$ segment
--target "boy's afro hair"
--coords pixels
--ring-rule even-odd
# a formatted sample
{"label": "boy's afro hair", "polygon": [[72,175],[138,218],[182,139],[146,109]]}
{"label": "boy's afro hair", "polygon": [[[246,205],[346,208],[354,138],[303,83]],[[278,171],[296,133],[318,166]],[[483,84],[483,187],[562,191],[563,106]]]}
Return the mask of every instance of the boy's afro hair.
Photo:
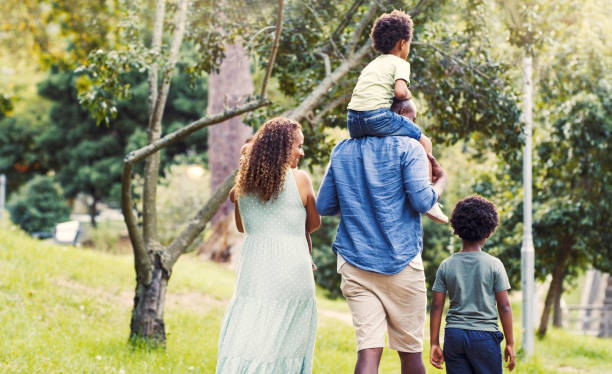
{"label": "boy's afro hair", "polygon": [[379,52],[385,54],[390,52],[399,40],[406,40],[411,41],[413,33],[413,22],[409,14],[399,10],[394,10],[390,13],[384,13],[376,19],[372,28],[370,35],[373,42],[373,48]]}
{"label": "boy's afro hair", "polygon": [[463,199],[457,203],[451,215],[450,221],[455,233],[462,239],[469,242],[477,242],[489,236],[495,229],[498,226],[499,220],[495,204],[484,198],[478,195],[473,195]]}

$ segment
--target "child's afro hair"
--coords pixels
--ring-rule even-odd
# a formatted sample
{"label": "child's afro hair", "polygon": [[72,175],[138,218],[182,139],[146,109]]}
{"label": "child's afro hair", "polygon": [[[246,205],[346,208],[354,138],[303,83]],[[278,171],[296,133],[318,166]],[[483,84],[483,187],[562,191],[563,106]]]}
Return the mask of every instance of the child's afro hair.
{"label": "child's afro hair", "polygon": [[489,236],[498,226],[499,220],[495,204],[484,198],[478,195],[471,195],[458,202],[455,207],[451,215],[450,221],[455,233],[462,239],[469,242],[477,242]]}
{"label": "child's afro hair", "polygon": [[385,54],[390,52],[399,40],[406,40],[411,41],[413,34],[413,22],[409,14],[399,10],[394,10],[390,13],[384,13],[376,19],[372,28],[370,35],[373,42],[373,48],[379,52]]}

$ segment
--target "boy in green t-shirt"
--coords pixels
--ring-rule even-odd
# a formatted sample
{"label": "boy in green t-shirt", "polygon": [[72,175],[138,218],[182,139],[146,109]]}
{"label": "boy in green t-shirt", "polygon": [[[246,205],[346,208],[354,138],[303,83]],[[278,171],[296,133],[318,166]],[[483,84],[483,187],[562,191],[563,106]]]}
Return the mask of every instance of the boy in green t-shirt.
{"label": "boy in green t-shirt", "polygon": [[[438,269],[433,287],[433,297],[430,314],[430,363],[441,370],[443,361],[446,361],[446,372],[450,374],[489,373],[502,373],[502,360],[500,344],[504,336],[498,329],[498,312],[506,339],[504,355],[508,370],[513,370],[515,363],[514,343],[512,327],[512,313],[507,291],[510,287],[505,269],[500,260],[482,251],[483,245],[498,225],[498,217],[495,205],[483,197],[472,195],[460,201],[452,212],[451,223],[455,233],[462,239],[463,246],[462,250],[443,261]],[[450,306],[446,318],[444,342],[443,352],[439,344],[439,333],[443,308],[447,291],[450,299]]]}

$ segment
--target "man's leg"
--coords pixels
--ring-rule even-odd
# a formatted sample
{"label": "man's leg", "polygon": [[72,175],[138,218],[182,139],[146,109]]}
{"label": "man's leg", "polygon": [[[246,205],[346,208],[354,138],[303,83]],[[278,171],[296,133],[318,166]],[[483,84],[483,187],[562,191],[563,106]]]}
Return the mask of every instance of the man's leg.
{"label": "man's leg", "polygon": [[387,325],[384,307],[373,289],[375,285],[373,281],[381,276],[357,268],[347,263],[339,270],[342,276],[341,289],[351,311],[356,334],[358,357],[355,369],[355,374],[376,374],[385,342],[385,333]]}
{"label": "man's leg", "polygon": [[422,358],[424,328],[425,324],[427,300],[424,271],[409,265],[399,273],[392,276],[387,286],[388,292],[379,295],[387,312],[387,320],[389,336],[389,347],[397,351],[401,360],[402,374],[409,373],[424,374],[425,370]]}
{"label": "man's leg", "polygon": [[417,352],[413,353],[407,352],[398,352],[400,358],[401,364],[401,374],[425,374],[425,368],[423,362],[422,356],[422,352]]}
{"label": "man's leg", "polygon": [[382,356],[383,348],[382,347],[378,348],[369,348],[358,351],[358,357],[354,373],[357,374],[377,374],[380,361]]}

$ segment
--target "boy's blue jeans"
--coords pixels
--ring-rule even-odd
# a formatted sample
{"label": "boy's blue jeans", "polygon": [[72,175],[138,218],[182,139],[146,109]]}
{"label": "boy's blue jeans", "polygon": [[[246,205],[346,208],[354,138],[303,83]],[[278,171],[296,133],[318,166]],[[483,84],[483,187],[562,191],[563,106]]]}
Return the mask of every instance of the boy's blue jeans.
{"label": "boy's blue jeans", "polygon": [[471,330],[456,328],[446,328],[445,332],[443,352],[447,374],[502,374],[502,357],[500,344],[504,337],[500,331],[485,331]]}
{"label": "boy's blue jeans", "polygon": [[348,130],[351,138],[358,138],[366,136],[407,136],[419,140],[421,136],[421,132],[420,128],[407,118],[391,111],[389,108],[380,108],[375,110],[365,111],[358,111],[348,110],[347,121]]}

